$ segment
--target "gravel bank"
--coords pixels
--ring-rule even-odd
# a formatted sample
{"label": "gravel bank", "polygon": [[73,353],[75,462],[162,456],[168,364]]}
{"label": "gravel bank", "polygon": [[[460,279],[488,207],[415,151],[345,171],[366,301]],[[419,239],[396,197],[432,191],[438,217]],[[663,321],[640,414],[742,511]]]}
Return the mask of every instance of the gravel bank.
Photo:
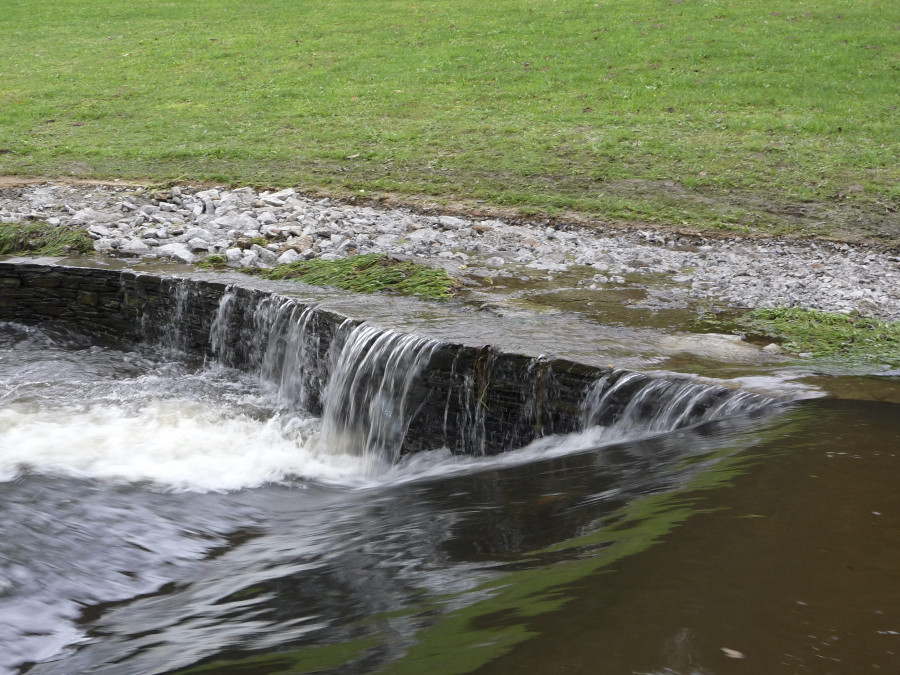
{"label": "gravel bank", "polygon": [[260,193],[250,188],[201,190],[182,186],[154,194],[142,188],[46,184],[0,189],[0,222],[44,221],[56,225],[78,225],[88,230],[99,253],[113,256],[154,257],[192,264],[211,254],[223,255],[232,267],[262,267],[309,258],[336,259],[358,253],[379,252],[443,266],[456,275],[478,274],[513,275],[522,268],[546,270],[549,274],[574,269],[585,272],[581,284],[591,288],[628,284],[664,286],[667,296],[683,302],[746,307],[798,306],[900,320],[900,258],[860,247],[828,242],[802,243],[774,240],[696,240],[658,232],[603,233],[595,230],[518,225],[496,220],[472,220],[451,216],[420,215],[404,210],[349,205],[326,199],[310,200],[290,189]]}

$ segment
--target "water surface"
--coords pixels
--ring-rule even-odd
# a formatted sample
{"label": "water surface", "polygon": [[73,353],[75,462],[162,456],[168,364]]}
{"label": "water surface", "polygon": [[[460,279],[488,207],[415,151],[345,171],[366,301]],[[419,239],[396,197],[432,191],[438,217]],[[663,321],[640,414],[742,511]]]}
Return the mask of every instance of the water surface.
{"label": "water surface", "polygon": [[895,482],[900,435],[900,407],[896,403],[819,399],[667,433],[606,433],[602,428],[566,438],[553,438],[496,458],[460,458],[437,448],[390,467],[322,444],[321,420],[281,405],[256,377],[163,349],[102,347],[62,328],[0,324],[0,665],[6,672],[73,673],[471,672],[824,673],[896,672],[900,667],[900,590],[896,570],[900,520]]}

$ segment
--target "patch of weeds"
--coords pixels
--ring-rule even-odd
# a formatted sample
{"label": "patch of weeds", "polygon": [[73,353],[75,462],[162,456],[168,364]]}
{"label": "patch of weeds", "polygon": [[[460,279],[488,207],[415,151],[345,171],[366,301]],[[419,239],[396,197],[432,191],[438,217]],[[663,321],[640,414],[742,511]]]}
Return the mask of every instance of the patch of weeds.
{"label": "patch of weeds", "polygon": [[93,241],[81,228],[54,226],[40,222],[26,224],[20,223],[0,223],[0,254],[56,256],[93,252]]}
{"label": "patch of weeds", "polygon": [[218,254],[214,254],[208,256],[198,263],[197,262],[197,267],[201,269],[221,269],[226,265],[227,261],[226,256]]}
{"label": "patch of weeds", "polygon": [[900,365],[900,322],[892,322],[800,308],[754,309],[736,320],[736,325],[745,330],[782,339],[785,350],[797,353],[807,353],[815,357],[835,357],[840,356],[867,361],[876,360],[894,365]]}
{"label": "patch of weeds", "polygon": [[445,300],[453,298],[460,284],[442,268],[433,268],[411,261],[405,261],[381,254],[364,254],[333,261],[317,259],[298,261],[258,272],[259,276],[272,280],[296,280],[313,285],[332,286],[357,292],[370,293],[380,291],[389,291],[428,299]]}
{"label": "patch of weeds", "polygon": [[258,245],[265,248],[268,243],[267,239],[261,236],[257,236],[250,239],[250,245]]}

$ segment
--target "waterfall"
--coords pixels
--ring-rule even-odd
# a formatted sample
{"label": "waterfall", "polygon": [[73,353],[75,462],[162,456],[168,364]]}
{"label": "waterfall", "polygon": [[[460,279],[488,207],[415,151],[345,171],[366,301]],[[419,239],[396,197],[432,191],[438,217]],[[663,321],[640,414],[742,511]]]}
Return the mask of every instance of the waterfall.
{"label": "waterfall", "polygon": [[160,341],[163,348],[178,351],[187,351],[188,334],[187,323],[188,323],[193,284],[187,279],[177,279],[172,281],[170,286],[171,308],[168,320],[168,330],[162,333]]}
{"label": "waterfall", "polygon": [[441,343],[413,335],[406,335],[364,324],[354,328],[334,353],[331,377],[325,389],[322,442],[331,451],[372,456],[392,464],[398,458],[411,421],[425,401],[424,383],[420,377],[432,354]]}
{"label": "waterfall", "polygon": [[521,448],[542,437],[575,433],[598,425],[627,433],[659,433],[757,410],[774,402],[763,396],[675,377],[656,377],[625,371],[612,371],[562,359],[507,353],[488,345],[477,347],[443,342],[383,329],[351,319],[329,310],[263,290],[196,279],[165,278],[139,272],[0,262],[0,278],[7,289],[0,305],[0,318],[38,322],[62,319],[79,323],[88,333],[111,340],[150,342],[169,349],[215,359],[223,365],[258,374],[260,388],[282,410],[321,418],[321,448],[329,452],[361,455],[386,464],[407,453],[444,448],[458,454],[487,455]]}
{"label": "waterfall", "polygon": [[169,349],[200,351],[223,364],[257,373],[262,391],[283,410],[322,417],[319,447],[329,453],[358,455],[380,464],[394,463],[402,454],[445,447],[456,453],[483,456],[520,448],[541,437],[570,434],[600,425],[624,433],[661,433],[759,409],[772,404],[769,398],[725,387],[625,371],[611,371],[557,359],[505,353],[490,346],[470,347],[392,331],[343,317],[320,307],[264,291],[178,279],[156,280],[143,276],[133,284],[121,283],[121,298],[127,308],[138,298],[144,303],[137,318],[143,335]]}
{"label": "waterfall", "polygon": [[229,326],[235,304],[236,293],[233,285],[227,287],[218,304],[216,314],[210,330],[210,347],[214,356],[226,363],[231,356],[228,351],[229,347]]}
{"label": "waterfall", "polygon": [[311,321],[315,315],[314,307],[300,305],[288,299],[273,308],[267,343],[260,366],[260,382],[280,405],[309,410],[319,374],[319,354],[320,340],[317,331],[309,330]]}
{"label": "waterfall", "polygon": [[222,294],[210,329],[209,342],[213,357],[232,366],[238,360],[257,370],[261,388],[282,408],[322,415],[321,447],[331,453],[362,455],[379,462],[393,463],[399,455],[410,423],[427,397],[421,377],[433,351],[440,343],[425,338],[402,334],[345,319],[336,325],[323,319],[323,311],[277,295],[241,297],[230,287]]}
{"label": "waterfall", "polygon": [[657,378],[634,372],[616,371],[596,382],[589,390],[583,404],[582,423],[585,428],[596,426],[614,427],[625,432],[639,429],[648,432],[665,432],[710,421],[739,413],[749,413],[772,404],[772,400],[765,397],[720,386]]}
{"label": "waterfall", "polygon": [[[382,464],[395,462],[402,453],[446,447],[457,453],[481,456],[518,448],[542,436],[566,434],[602,425],[623,433],[660,433],[770,406],[769,398],[720,386],[655,377],[627,371],[607,371],[542,357],[534,358],[501,352],[490,347],[474,348],[451,344],[362,324],[286,297],[227,287],[221,295],[209,331],[210,352],[222,362],[258,371],[260,386],[281,408],[321,415],[320,447],[329,453],[360,455]],[[174,288],[170,333],[181,331],[189,299],[180,285]]]}

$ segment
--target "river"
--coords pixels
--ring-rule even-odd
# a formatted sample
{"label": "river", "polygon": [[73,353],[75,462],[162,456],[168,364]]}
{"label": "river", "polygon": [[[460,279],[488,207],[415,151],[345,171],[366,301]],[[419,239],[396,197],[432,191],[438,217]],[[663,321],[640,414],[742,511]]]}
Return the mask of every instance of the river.
{"label": "river", "polygon": [[104,346],[70,328],[0,323],[0,671],[12,673],[520,673],[831,673],[900,672],[900,491],[900,404],[896,377],[821,375],[807,380],[826,397],[806,398],[675,430],[591,428],[581,433],[544,438],[522,449],[491,457],[453,455],[439,447],[392,462],[336,449],[324,420],[287,405],[262,377],[156,345]]}

